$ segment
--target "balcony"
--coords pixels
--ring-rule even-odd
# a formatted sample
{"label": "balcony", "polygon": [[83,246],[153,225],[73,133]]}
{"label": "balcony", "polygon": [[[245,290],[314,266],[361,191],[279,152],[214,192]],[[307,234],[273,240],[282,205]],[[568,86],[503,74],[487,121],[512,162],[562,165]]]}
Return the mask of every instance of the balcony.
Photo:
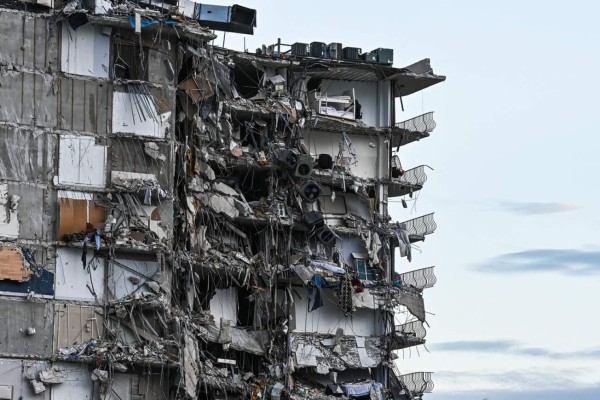
{"label": "balcony", "polygon": [[431,393],[434,387],[434,385],[431,376],[433,372],[417,372],[413,373],[396,376],[401,383],[404,388],[404,390],[410,393],[410,398],[420,399],[424,393]]}
{"label": "balcony", "polygon": [[426,343],[425,342],[426,331],[422,321],[418,320],[395,326],[395,337],[391,344],[392,350],[398,350]]}
{"label": "balcony", "polygon": [[405,229],[411,243],[425,240],[425,236],[431,234],[436,230],[437,226],[435,222],[433,217],[434,213],[433,213],[418,217],[398,224]]}
{"label": "balcony", "polygon": [[436,276],[434,274],[434,266],[407,272],[399,275],[399,279],[401,280],[402,284],[412,286],[420,290],[433,287],[437,280]]}
{"label": "balcony", "polygon": [[421,190],[427,179],[427,175],[425,173],[425,166],[422,165],[403,172],[405,173],[402,176],[391,181],[388,186],[388,198],[399,197]]}
{"label": "balcony", "polygon": [[392,131],[392,147],[399,147],[415,141],[420,140],[429,136],[436,126],[436,124],[433,118],[433,112],[429,112],[396,124]]}

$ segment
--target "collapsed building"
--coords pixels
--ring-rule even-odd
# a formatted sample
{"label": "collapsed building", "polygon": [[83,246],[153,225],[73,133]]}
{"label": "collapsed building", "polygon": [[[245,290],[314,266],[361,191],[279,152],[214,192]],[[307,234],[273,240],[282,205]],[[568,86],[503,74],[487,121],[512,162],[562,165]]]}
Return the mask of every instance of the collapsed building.
{"label": "collapsed building", "polygon": [[267,46],[253,53],[214,46],[214,29],[251,34],[256,24],[256,11],[239,6],[221,7],[198,4],[188,0],[29,0],[6,0],[0,8],[0,288],[0,399],[188,399],[369,397],[373,399],[415,399],[432,389],[431,372],[402,374],[397,353],[424,343],[426,320],[422,291],[435,283],[433,267],[410,270],[411,245],[436,230],[432,213],[402,222],[392,221],[387,202],[417,193],[426,181],[425,166],[404,170],[399,157],[400,148],[428,136],[435,126],[431,113],[396,123],[396,101],[446,79],[433,73],[428,58],[404,68],[393,68],[390,50],[381,49],[366,54],[357,49],[319,43]]}

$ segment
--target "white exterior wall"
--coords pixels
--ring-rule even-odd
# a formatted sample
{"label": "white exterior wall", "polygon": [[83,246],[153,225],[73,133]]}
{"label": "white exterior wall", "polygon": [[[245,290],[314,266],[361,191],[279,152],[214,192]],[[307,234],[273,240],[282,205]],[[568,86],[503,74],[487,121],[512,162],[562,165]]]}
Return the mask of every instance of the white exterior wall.
{"label": "white exterior wall", "polygon": [[216,289],[215,295],[211,298],[210,305],[210,311],[214,318],[216,324],[219,325],[221,317],[222,319],[231,321],[232,326],[237,326],[237,320],[238,298],[237,287],[230,287],[225,289]]}
{"label": "white exterior wall", "polygon": [[[92,76],[100,78],[108,78],[110,62],[109,56],[110,52],[110,28],[106,28],[89,24],[81,26],[76,30],[73,30],[66,21],[62,23],[61,48],[61,71],[77,75]],[[103,29],[107,29],[107,34],[103,33]]]}
{"label": "white exterior wall", "polygon": [[81,260],[81,249],[67,248],[58,248],[57,252],[55,282],[55,299],[67,300],[94,301],[95,298],[87,287],[88,283],[95,291],[98,299],[102,299],[104,294],[104,259],[96,260],[90,265],[93,256],[93,251],[88,249],[86,264],[90,266],[89,272],[83,268],[83,264]]}
{"label": "white exterior wall", "polygon": [[391,123],[391,81],[371,82],[348,81],[332,80],[323,80],[321,84],[321,93],[326,93],[330,95],[342,95],[344,91],[351,91],[353,88],[356,98],[362,106],[363,119],[362,120],[366,125],[376,127],[389,127]]}
{"label": "white exterior wall", "polygon": [[63,136],[60,138],[59,151],[59,168],[58,183],[68,185],[77,185],[104,188],[106,185],[106,169],[107,147],[96,144],[96,139],[92,137],[68,136]]}
{"label": "white exterior wall", "polygon": [[369,126],[378,126],[377,115],[377,82],[371,82],[347,81],[333,80],[323,80],[321,84],[321,93],[324,94],[326,93],[331,96],[336,95],[342,95],[346,91],[351,91],[354,89],[355,96],[361,105],[362,109],[363,117],[362,121]]}
{"label": "white exterior wall", "polygon": [[323,289],[323,306],[309,313],[308,302],[305,292],[302,293],[303,299],[294,298],[294,319],[292,322],[293,332],[302,332],[328,334],[335,334],[338,328],[343,329],[345,335],[366,336],[376,336],[380,330],[381,322],[378,316],[378,311],[367,309],[358,309],[350,316],[346,317],[337,304],[337,299],[333,294],[333,290],[329,289]]}

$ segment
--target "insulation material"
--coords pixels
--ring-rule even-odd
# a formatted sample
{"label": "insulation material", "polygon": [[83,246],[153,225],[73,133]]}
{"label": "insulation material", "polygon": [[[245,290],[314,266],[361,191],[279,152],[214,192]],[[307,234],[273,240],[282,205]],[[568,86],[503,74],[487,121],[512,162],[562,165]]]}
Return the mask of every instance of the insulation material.
{"label": "insulation material", "polygon": [[17,237],[19,234],[18,208],[19,200],[20,200],[19,196],[9,194],[8,185],[6,184],[0,184],[0,236],[11,237]]}
{"label": "insulation material", "polygon": [[18,248],[10,246],[0,246],[0,280],[8,280],[20,282],[24,282],[29,280],[33,272],[28,268],[29,264],[25,260],[22,253]]}
{"label": "insulation material", "polygon": [[107,146],[96,145],[96,139],[92,137],[66,136],[60,137],[59,152],[59,168],[58,183],[64,185],[78,185],[104,188],[106,185],[106,168]]}
{"label": "insulation material", "polygon": [[154,282],[150,280],[159,270],[159,263],[155,261],[136,260],[120,258],[116,258],[110,262],[108,281],[108,288],[110,292],[115,299],[122,299],[132,294],[137,293],[141,295],[145,293],[153,293],[145,282]]}
{"label": "insulation material", "polygon": [[99,309],[93,307],[73,304],[54,304],[54,332],[53,349],[63,355],[69,355],[71,346],[76,343],[86,343],[93,339],[101,339],[104,325],[104,318]]}
{"label": "insulation material", "polygon": [[210,301],[210,311],[214,318],[216,323],[221,319],[231,321],[231,326],[236,326],[237,319],[238,299],[237,287],[231,287],[224,289],[217,289],[215,294]]}
{"label": "insulation material", "polygon": [[74,30],[66,22],[62,24],[61,39],[61,71],[72,74],[105,78],[109,78],[109,68],[110,62],[109,58],[110,40],[111,29],[89,24],[83,25]]}
{"label": "insulation material", "polygon": [[87,268],[83,268],[81,249],[65,248],[58,248],[56,251],[57,256],[56,263],[56,278],[55,299],[67,300],[92,301],[98,299],[102,299],[104,295],[104,260],[100,258],[93,258],[93,252],[89,251],[86,256],[86,262]]}
{"label": "insulation material", "polygon": [[138,136],[146,136],[160,138],[164,138],[167,129],[170,125],[169,121],[171,116],[171,111],[160,114],[158,113],[156,102],[153,96],[149,94],[143,94],[120,92],[114,91],[113,96],[112,133],[130,134]]}
{"label": "insulation material", "polygon": [[62,240],[64,235],[70,233],[87,233],[103,227],[105,223],[106,215],[106,209],[95,205],[92,194],[77,192],[59,191],[58,195],[59,211],[59,221],[57,239]]}

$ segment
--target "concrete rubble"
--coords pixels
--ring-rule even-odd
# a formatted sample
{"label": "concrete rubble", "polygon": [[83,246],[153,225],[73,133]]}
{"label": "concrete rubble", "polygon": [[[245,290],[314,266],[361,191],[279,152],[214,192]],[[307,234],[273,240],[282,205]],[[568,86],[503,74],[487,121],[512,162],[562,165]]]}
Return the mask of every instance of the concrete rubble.
{"label": "concrete rubble", "polygon": [[290,399],[371,398],[417,399],[432,389],[431,372],[401,374],[398,369],[396,352],[425,343],[426,315],[422,291],[436,283],[432,267],[407,272],[413,244],[436,230],[432,213],[397,223],[389,214],[389,201],[395,198],[406,204],[426,181],[423,165],[404,171],[398,156],[401,147],[430,135],[435,124],[430,113],[397,123],[396,108],[403,98],[446,79],[433,73],[428,58],[404,68],[392,67],[389,48],[361,54],[336,42],[320,49],[320,43],[264,46],[253,53],[217,47],[215,30],[251,34],[256,26],[256,11],[237,5],[229,7],[207,5],[185,0],[5,0],[0,8],[0,236],[0,399]]}

